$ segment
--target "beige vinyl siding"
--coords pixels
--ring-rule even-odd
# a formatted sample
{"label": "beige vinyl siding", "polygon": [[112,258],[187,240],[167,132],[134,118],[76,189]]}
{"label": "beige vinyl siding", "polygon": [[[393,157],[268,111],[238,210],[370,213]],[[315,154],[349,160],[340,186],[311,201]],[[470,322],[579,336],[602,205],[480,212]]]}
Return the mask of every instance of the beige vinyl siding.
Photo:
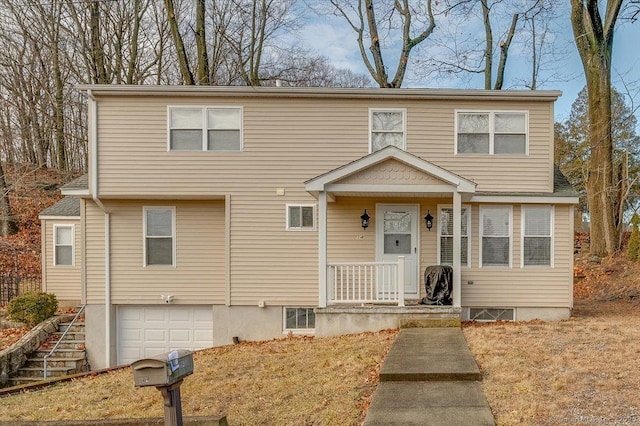
{"label": "beige vinyl siding", "polygon": [[[42,258],[43,274],[43,282],[46,287],[42,290],[48,293],[54,293],[58,300],[81,301],[81,251],[82,253],[81,238],[82,234],[80,226],[80,219],[66,219],[61,217],[53,219],[43,219],[41,230],[43,234]],[[74,225],[74,264],[71,266],[65,265],[55,266],[54,263],[55,252],[54,241],[54,225]]]}
{"label": "beige vinyl siding", "polygon": [[[552,143],[553,122],[549,120],[552,102],[532,102],[450,101],[438,100],[422,101],[280,98],[255,97],[234,99],[209,97],[172,99],[159,97],[133,97],[99,98],[98,140],[100,197],[206,197],[225,193],[255,195],[270,193],[275,187],[302,188],[304,181],[368,154],[369,150],[369,108],[407,108],[407,147],[409,152],[476,182],[478,191],[523,191],[550,192],[552,188]],[[243,106],[243,152],[167,152],[167,105]],[[455,110],[508,110],[529,111],[529,156],[469,155],[454,156],[455,142]]]}
{"label": "beige vinyl siding", "polygon": [[261,299],[268,305],[280,305],[284,304],[306,306],[317,304],[318,294],[318,249],[317,230],[286,230],[286,204],[313,204],[316,223],[318,213],[316,200],[304,191],[287,190],[286,196],[275,196],[275,188],[270,195],[256,196],[238,195],[231,198],[231,305],[257,305]]}
{"label": "beige vinyl siding", "polygon": [[[513,238],[512,243],[513,261],[512,268],[504,268],[478,267],[480,243],[479,237],[479,205],[474,205],[472,209],[472,268],[462,268],[462,305],[476,307],[571,307],[571,281],[573,240],[570,224],[570,207],[566,205],[557,205],[554,209],[554,267],[520,267],[521,248],[521,205],[513,205]],[[467,280],[473,280],[473,285],[468,285]]]}
{"label": "beige vinyl siding", "polygon": [[84,202],[85,238],[85,259],[87,304],[95,304],[104,303],[105,289],[105,214],[91,201]]}
{"label": "beige vinyl siding", "polygon": [[[174,304],[200,303],[223,304],[225,299],[225,276],[224,201],[153,201],[114,201],[104,202],[110,214],[111,236],[111,295],[113,304],[162,303],[160,296],[165,293],[175,295]],[[176,206],[176,267],[143,267],[143,206]],[[92,303],[104,302],[104,214],[92,204],[87,214],[87,220],[96,223],[89,229],[101,231],[88,236],[87,246],[88,268],[88,297]]]}

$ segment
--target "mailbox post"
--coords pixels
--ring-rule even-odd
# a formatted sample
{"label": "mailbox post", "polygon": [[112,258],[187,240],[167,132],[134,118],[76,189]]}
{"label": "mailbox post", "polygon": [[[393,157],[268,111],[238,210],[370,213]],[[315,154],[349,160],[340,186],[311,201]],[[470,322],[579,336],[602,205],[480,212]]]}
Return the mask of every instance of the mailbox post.
{"label": "mailbox post", "polygon": [[163,397],[165,426],[182,426],[182,413],[181,404],[180,387],[185,377],[193,373],[193,355],[191,351],[185,350],[177,350],[157,355],[136,361],[132,365],[135,387],[155,386],[160,391]]}

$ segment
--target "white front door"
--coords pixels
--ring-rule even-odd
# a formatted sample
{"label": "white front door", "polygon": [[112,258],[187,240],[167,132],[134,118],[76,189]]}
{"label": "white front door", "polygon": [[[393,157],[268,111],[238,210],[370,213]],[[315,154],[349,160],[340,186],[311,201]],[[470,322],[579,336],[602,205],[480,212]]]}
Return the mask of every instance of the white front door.
{"label": "white front door", "polygon": [[405,256],[405,297],[414,298],[418,297],[419,254],[418,249],[419,206],[402,204],[376,204],[376,261],[397,261],[398,256]]}

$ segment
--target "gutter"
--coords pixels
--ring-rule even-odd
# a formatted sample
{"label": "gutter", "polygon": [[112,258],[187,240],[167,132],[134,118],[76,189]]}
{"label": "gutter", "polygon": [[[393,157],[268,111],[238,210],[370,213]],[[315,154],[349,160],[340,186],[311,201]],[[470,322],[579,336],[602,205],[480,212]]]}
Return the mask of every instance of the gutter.
{"label": "gutter", "polygon": [[89,100],[91,116],[89,122],[92,123],[89,140],[92,145],[89,170],[90,170],[89,181],[90,192],[93,202],[101,209],[104,214],[104,274],[105,280],[104,284],[105,322],[105,366],[111,367],[111,325],[112,321],[111,308],[111,290],[110,257],[110,213],[106,208],[99,198],[98,187],[98,138],[97,121],[98,117],[97,110],[97,100],[93,94],[92,89],[88,88],[87,95]]}

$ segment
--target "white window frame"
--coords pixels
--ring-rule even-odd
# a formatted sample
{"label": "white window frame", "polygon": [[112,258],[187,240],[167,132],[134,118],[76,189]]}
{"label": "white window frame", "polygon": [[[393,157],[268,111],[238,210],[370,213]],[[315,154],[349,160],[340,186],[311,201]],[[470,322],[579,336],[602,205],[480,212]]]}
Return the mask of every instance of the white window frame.
{"label": "white window frame", "polygon": [[[373,153],[373,136],[373,117],[374,113],[381,112],[402,113],[402,121],[403,145],[401,149],[405,151],[407,150],[407,112],[406,108],[369,108],[369,153]],[[384,132],[376,131],[379,133],[383,133]],[[394,132],[388,132],[391,133],[396,133]]]}
{"label": "white window frame", "polygon": [[[487,156],[485,155],[512,157],[523,156],[529,156],[529,137],[530,133],[529,116],[529,110],[459,110],[455,109],[454,129],[455,133],[454,138],[454,155],[472,156],[476,155]],[[495,114],[524,114],[525,122],[525,152],[514,154],[502,153],[496,154],[494,151],[495,121]],[[489,114],[489,152],[485,153],[458,153],[458,134],[459,116],[462,114],[473,114],[478,115]]]}
{"label": "white window frame", "polygon": [[[520,249],[521,257],[521,268],[554,268],[554,240],[555,206],[551,205],[521,205],[521,245]],[[525,265],[524,244],[525,237],[529,238],[542,237],[540,236],[529,236],[525,235],[525,218],[527,209],[537,209],[546,208],[550,209],[550,224],[549,235],[543,238],[550,238],[550,261],[549,265]]]}
{"label": "white window frame", "polygon": [[303,309],[307,310],[307,322],[308,320],[308,311],[314,311],[314,307],[300,306],[285,306],[282,311],[283,317],[282,315],[283,321],[283,334],[290,334],[311,335],[315,334],[315,328],[287,328],[287,309]]}
{"label": "white window frame", "polygon": [[[244,139],[243,135],[244,121],[244,110],[242,106],[226,105],[212,105],[208,106],[196,105],[169,105],[167,108],[167,152],[198,152],[229,153],[242,152],[244,147]],[[208,112],[209,110],[227,109],[238,110],[240,114],[239,143],[239,149],[235,150],[208,150]],[[180,109],[200,109],[202,116],[202,145],[200,151],[192,150],[177,150],[171,149],[171,111]]]}
{"label": "white window frame", "polygon": [[[53,224],[53,267],[71,267],[75,266],[75,224]],[[57,237],[57,228],[71,228],[71,264],[62,264],[58,263],[57,254],[57,247],[62,246],[68,246],[64,245],[58,244]]]}
{"label": "white window frame", "polygon": [[[288,203],[286,206],[286,221],[285,226],[287,231],[316,231],[316,224],[317,220],[316,215],[316,206],[317,205],[313,204]],[[302,226],[298,227],[294,227],[290,226],[290,208],[296,207],[301,209],[301,219],[302,217],[302,208],[308,207],[312,207],[313,217],[313,227],[304,227]]]}
{"label": "white window frame", "polygon": [[[513,250],[513,205],[481,205],[479,208],[479,228],[478,232],[479,236],[479,268],[512,268]],[[508,209],[509,213],[509,255],[508,265],[483,265],[483,251],[484,225],[483,227],[484,217],[487,211],[496,209]]]}
{"label": "white window frame", "polygon": [[[461,207],[461,211],[465,209],[468,211],[467,218],[467,234],[466,236],[468,241],[467,244],[467,263],[461,263],[461,267],[467,267],[467,268],[471,266],[471,219],[472,209],[471,205],[463,204]],[[437,239],[437,265],[443,264],[441,262],[441,238],[443,237],[440,226],[441,220],[437,218],[437,230],[438,234]],[[438,218],[442,218],[442,209],[453,209],[453,205],[449,204],[438,204],[437,208],[438,214]]]}
{"label": "white window frame", "polygon": [[[148,268],[176,268],[176,206],[143,206],[143,230],[142,235],[143,259],[143,267]],[[147,265],[147,246],[146,242],[147,238],[147,210],[171,210],[172,214],[172,264],[154,265]]]}

